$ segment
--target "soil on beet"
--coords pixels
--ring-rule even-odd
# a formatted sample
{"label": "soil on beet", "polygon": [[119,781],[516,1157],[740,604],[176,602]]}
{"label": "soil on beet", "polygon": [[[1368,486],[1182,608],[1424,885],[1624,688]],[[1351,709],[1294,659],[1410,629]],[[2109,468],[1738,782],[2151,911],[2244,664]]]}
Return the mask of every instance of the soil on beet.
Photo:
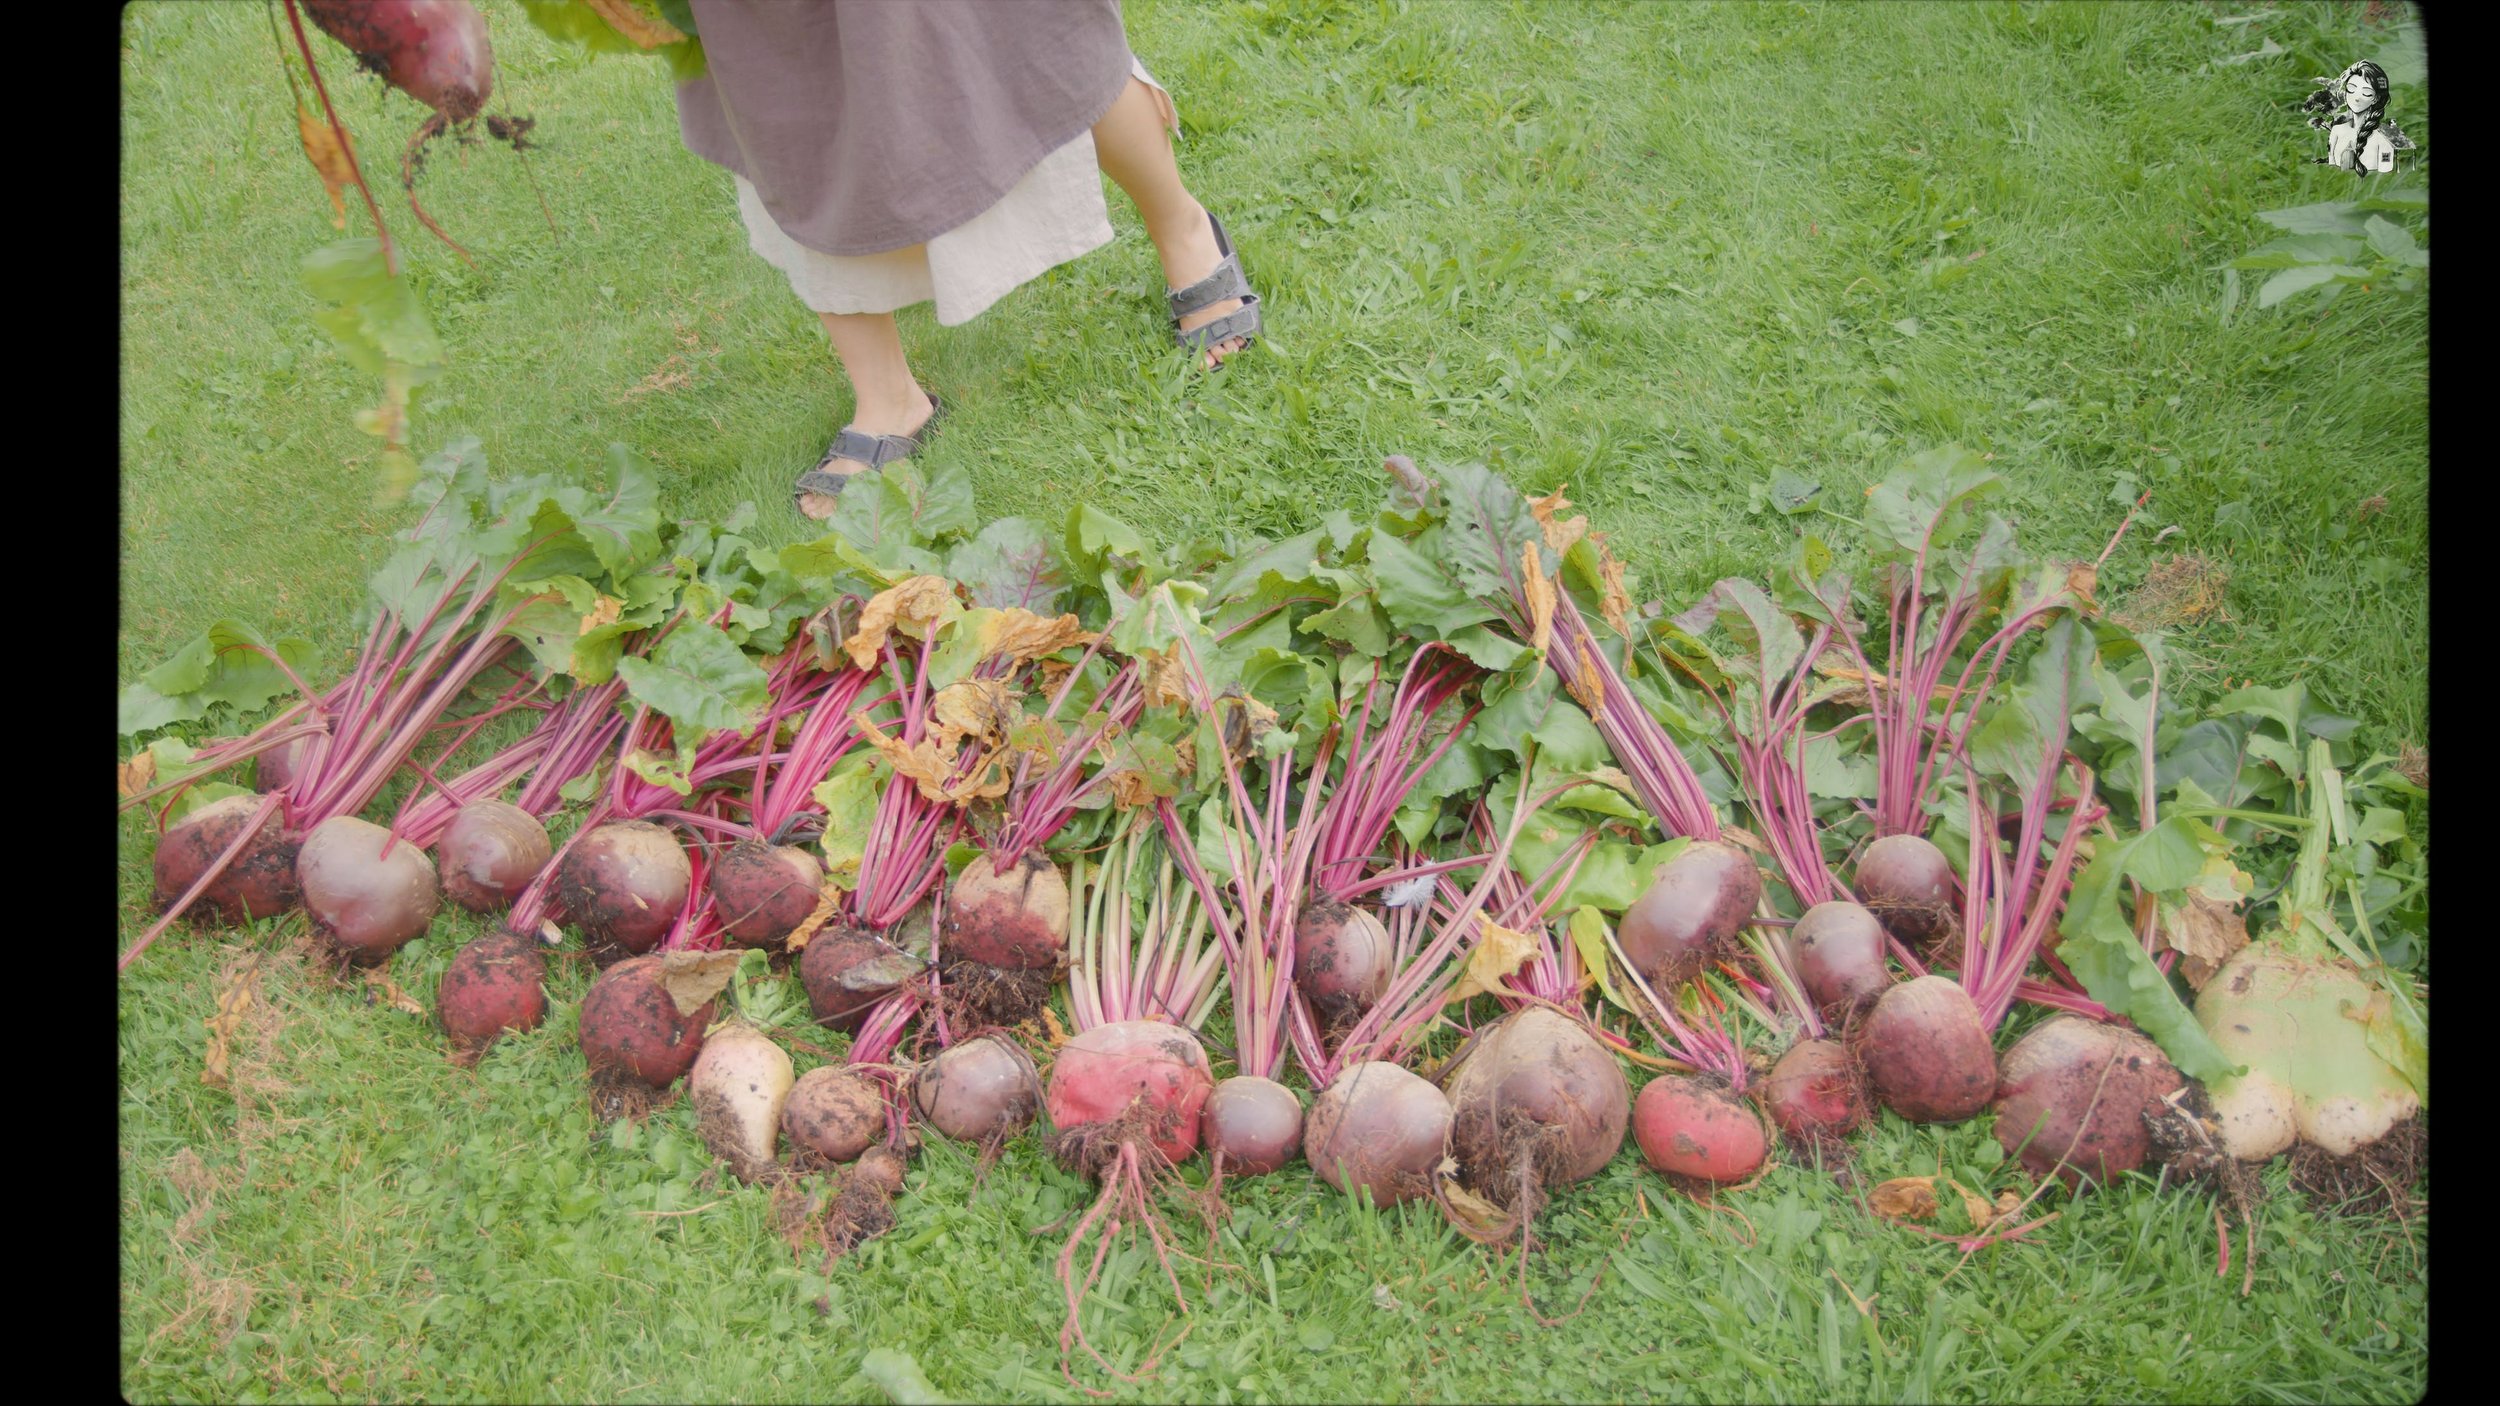
{"label": "soil on beet", "polygon": [[1013,1029],[1034,1023],[1046,1004],[1057,977],[1056,971],[1002,969],[967,960],[948,959],[941,968],[941,992],[949,1029]]}
{"label": "soil on beet", "polygon": [[2291,1184],[2319,1206],[2353,1216],[2410,1217],[2423,1201],[2416,1186],[2427,1166],[2427,1122],[2419,1115],[2393,1128],[2385,1138],[2342,1158],[2304,1141],[2293,1149],[2290,1166]]}

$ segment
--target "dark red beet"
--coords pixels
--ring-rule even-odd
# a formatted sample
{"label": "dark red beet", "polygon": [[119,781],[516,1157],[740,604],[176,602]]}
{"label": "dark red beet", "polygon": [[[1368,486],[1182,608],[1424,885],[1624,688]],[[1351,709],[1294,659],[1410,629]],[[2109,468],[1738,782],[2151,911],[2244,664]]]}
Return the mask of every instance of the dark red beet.
{"label": "dark red beet", "polygon": [[492,933],[467,944],[447,968],[438,988],[437,1016],[450,1038],[456,1060],[472,1060],[503,1032],[533,1029],[543,1021],[547,1010],[544,958],[536,941],[508,933]]}
{"label": "dark red beet", "polygon": [[682,910],[691,885],[691,867],[674,834],[657,825],[638,820],[605,824],[578,839],[560,864],[555,885],[558,902],[568,921],[580,927],[593,948],[639,955],[655,948]]}
{"label": "dark red beet", "polygon": [[1863,1072],[1845,1046],[1830,1040],[1799,1040],[1782,1055],[1768,1075],[1753,1086],[1753,1093],[1780,1132],[1804,1144],[1845,1136],[1863,1125],[1872,1112]]}
{"label": "dark red beet", "polygon": [[1787,937],[1805,993],[1820,1011],[1843,1010],[1877,996],[1893,982],[1887,965],[1883,926],[1868,909],[1850,901],[1820,903],[1809,909],[1791,929]]}
{"label": "dark red beet", "polygon": [[302,0],[305,16],[352,52],[361,66],[439,112],[447,122],[463,122],[478,116],[492,90],[492,50],[485,21],[470,0]]}
{"label": "dark red beet", "polygon": [[860,1157],[886,1130],[885,1108],[878,1087],[864,1074],[842,1066],[826,1065],[809,1071],[795,1082],[783,1109],[782,1130],[794,1145],[827,1162],[849,1162]]}
{"label": "dark red beet", "polygon": [[795,846],[772,846],[750,838],[733,844],[710,870],[706,882],[729,939],[746,947],[777,948],[797,926],[810,916],[819,902],[824,868],[809,851]]}
{"label": "dark red beet", "polygon": [[1449,1099],[1434,1084],[1394,1064],[1374,1061],[1348,1066],[1316,1097],[1305,1124],[1305,1158],[1324,1182],[1350,1195],[1367,1191],[1377,1206],[1389,1206],[1431,1193],[1435,1171],[1448,1155],[1453,1113]]}
{"label": "dark red beet", "polygon": [[505,911],[550,860],[551,846],[545,828],[535,817],[515,806],[499,800],[482,800],[460,808],[437,842],[436,853],[443,895],[462,908],[476,913]]}
{"label": "dark red beet", "polygon": [[1618,1061],[1585,1025],[1539,1006],[1508,1014],[1486,1030],[1440,1081],[1453,1110],[1451,1145],[1468,1186],[1507,1206],[1519,1187],[1521,1161],[1530,1161],[1538,1186],[1568,1184],[1596,1174],[1621,1148],[1630,1114],[1630,1088]]}
{"label": "dark red beet", "polygon": [[1913,944],[1949,930],[1954,920],[1953,898],[1956,880],[1946,855],[1932,843],[1916,835],[1900,834],[1874,840],[1860,858],[1854,877],[1858,899],[1904,944]]}
{"label": "dark red beet", "polygon": [[407,942],[425,933],[439,907],[440,895],[433,864],[423,852],[381,826],[350,816],[336,816],[315,827],[304,839],[297,857],[298,884],[315,931],[358,965],[379,964]]}
{"label": "dark red beet", "polygon": [[593,1071],[629,1077],[662,1090],[689,1072],[700,1051],[705,1031],[715,1012],[716,1001],[708,1002],[691,1014],[680,1012],[663,983],[662,958],[646,955],[621,961],[601,974],[583,998],[578,1037],[587,1063]]}
{"label": "dark red beet", "polygon": [[1761,871],[1741,850],[1718,841],[1692,844],[1657,870],[1648,889],[1625,913],[1617,933],[1625,957],[1662,996],[1698,976],[1713,960],[1731,954],[1736,935],[1750,920],[1761,895]]}
{"label": "dark red beet", "polygon": [[912,1084],[913,1106],[921,1118],[946,1136],[961,1141],[985,1144],[1003,1140],[1031,1124],[1042,1103],[1041,1077],[1025,1051],[1004,1035],[990,1034],[959,1042],[943,1050],[915,1073]]}
{"label": "dark red beet", "polygon": [[1957,1123],[1982,1111],[1994,1095],[1997,1080],[1993,1044],[1976,1007],[1962,987],[1943,976],[1929,975],[1892,986],[1875,1002],[1851,1036],[1852,1046],[1865,1067],[1877,1101],[1908,1120],[1919,1123]]}
{"label": "dark red beet", "polygon": [[828,927],[815,934],[802,951],[798,962],[800,978],[818,1022],[834,1029],[856,1034],[877,1002],[923,969],[924,963],[858,927]]}
{"label": "dark red beet", "polygon": [[1002,874],[994,871],[988,854],[976,855],[952,883],[946,913],[945,949],[950,957],[1009,971],[1048,971],[1065,964],[1071,902],[1064,875],[1039,852],[1029,853]]}
{"label": "dark red beet", "polygon": [[1112,1123],[1135,1110],[1143,1115],[1157,1151],[1170,1163],[1184,1162],[1197,1150],[1203,1110],[1214,1084],[1203,1048],[1188,1029],[1162,1021],[1133,1020],[1108,1023],[1081,1032],[1056,1052],[1044,1097],[1054,1127],[1063,1133],[1083,1126]]}
{"label": "dark red beet", "polygon": [[1725,1185],[1746,1181],[1760,1170],[1768,1155],[1769,1141],[1764,1120],[1750,1105],[1732,1095],[1723,1084],[1675,1075],[1661,1075],[1644,1086],[1633,1108],[1633,1130],[1644,1160],[1655,1170],[1688,1184]]}
{"label": "dark red beet", "polygon": [[[209,914],[227,924],[274,916],[294,906],[300,897],[296,875],[296,848],[283,834],[283,815],[271,815],[254,834],[241,853],[212,882],[188,912]],[[153,860],[156,903],[160,909],[172,906],[234,839],[261,804],[255,797],[229,796],[194,809],[160,837]]]}
{"label": "dark red beet", "polygon": [[1240,1176],[1263,1175],[1280,1169],[1300,1154],[1305,1113],[1294,1094],[1288,1087],[1257,1075],[1237,1075],[1216,1085],[1202,1113],[1202,1139],[1211,1156],[1219,1157],[1225,1174]]}
{"label": "dark red beet", "polygon": [[291,784],[307,759],[309,752],[321,739],[312,735],[298,737],[255,757],[255,791],[264,794],[284,789]]}
{"label": "dark red beet", "polygon": [[2143,1165],[2152,1147],[2146,1117],[2168,1111],[2167,1097],[2183,1087],[2182,1076],[2151,1040],[2136,1032],[2062,1013],[2036,1028],[2005,1052],[1998,1076],[1996,1134],[2001,1145],[2037,1177],[2055,1172],[2072,1187],[2088,1180],[2100,1184]]}
{"label": "dark red beet", "polygon": [[1297,921],[1293,977],[1297,990],[1307,999],[1323,1027],[1339,1026],[1356,1020],[1383,996],[1392,976],[1392,943],[1382,921],[1367,910],[1339,903],[1319,902],[1305,908]]}

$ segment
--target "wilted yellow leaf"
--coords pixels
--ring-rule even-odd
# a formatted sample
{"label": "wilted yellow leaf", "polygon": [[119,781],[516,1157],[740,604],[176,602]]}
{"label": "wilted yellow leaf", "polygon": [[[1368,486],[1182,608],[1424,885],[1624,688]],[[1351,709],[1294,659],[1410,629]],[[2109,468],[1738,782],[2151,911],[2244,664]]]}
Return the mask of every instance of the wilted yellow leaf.
{"label": "wilted yellow leaf", "polygon": [[583,616],[578,633],[585,635],[595,629],[614,623],[621,618],[624,602],[618,598],[599,594],[593,609]]}
{"label": "wilted yellow leaf", "polygon": [[962,612],[950,583],[940,577],[924,575],[909,578],[874,595],[863,610],[859,626],[842,645],[857,668],[873,668],[891,634],[898,629],[910,637],[924,639],[936,625]]}
{"label": "wilted yellow leaf", "polygon": [[1532,624],[1530,645],[1541,653],[1548,651],[1551,644],[1554,617],[1557,607],[1557,595],[1554,585],[1543,573],[1540,555],[1534,542],[1521,543],[1524,591],[1529,605]]}
{"label": "wilted yellow leaf", "polygon": [[2200,990],[2230,955],[2250,943],[2243,919],[2235,903],[2219,901],[2198,886],[2189,888],[2184,905],[2159,904],[2160,931],[2167,945],[2181,954],[2180,969],[2192,989]]}
{"label": "wilted yellow leaf", "polygon": [[263,959],[261,954],[256,953],[239,967],[217,993],[213,1013],[205,1022],[209,1036],[201,1082],[214,1087],[227,1088],[230,1078],[230,1044],[240,1033],[243,1020],[254,997],[254,988]]}
{"label": "wilted yellow leaf", "polygon": [[1584,638],[1576,642],[1576,651],[1579,667],[1578,675],[1569,681],[1569,690],[1594,723],[1603,723],[1605,704],[1598,660],[1589,641]]}
{"label": "wilted yellow leaf", "polygon": [[344,130],[314,117],[299,96],[298,103],[299,136],[308,159],[321,180],[334,207],[334,228],[343,230],[346,226],[343,190],[356,181],[351,142],[343,141]]}
{"label": "wilted yellow leaf", "polygon": [[144,749],[118,767],[118,794],[126,798],[140,793],[153,784],[156,772],[156,761],[153,751]]}
{"label": "wilted yellow leaf", "polygon": [[383,1003],[406,1013],[422,1016],[427,1014],[426,1009],[395,984],[386,968],[371,968],[360,971],[363,979],[375,997]]}
{"label": "wilted yellow leaf", "polygon": [[[785,949],[792,954],[801,953],[815,935],[840,912],[842,900],[850,889],[829,877],[821,887],[819,899],[810,913],[788,936]],[[856,877],[857,860],[853,860],[851,877]]]}
{"label": "wilted yellow leaf", "polygon": [[1616,632],[1629,640],[1631,634],[1629,616],[1632,603],[1627,589],[1625,565],[1608,550],[1605,534],[1597,534],[1590,538],[1597,551],[1601,582],[1600,605],[1601,615]]}
{"label": "wilted yellow leaf", "polygon": [[2092,563],[2077,562],[2069,564],[2065,586],[2086,612],[2097,612],[2098,606],[2094,594],[2097,584],[2097,566]]}
{"label": "wilted yellow leaf", "polygon": [[1552,493],[1542,498],[1529,498],[1526,503],[1541,528],[1545,544],[1559,556],[1565,553],[1589,532],[1590,524],[1585,516],[1566,519],[1559,518],[1559,514],[1573,505],[1564,495],[1565,485],[1559,485]]}
{"label": "wilted yellow leaf", "polygon": [[1446,1004],[1462,1002],[1477,994],[1494,991],[1536,953],[1539,945],[1535,934],[1510,929],[1488,920],[1480,920],[1481,934],[1471,950],[1459,983]]}

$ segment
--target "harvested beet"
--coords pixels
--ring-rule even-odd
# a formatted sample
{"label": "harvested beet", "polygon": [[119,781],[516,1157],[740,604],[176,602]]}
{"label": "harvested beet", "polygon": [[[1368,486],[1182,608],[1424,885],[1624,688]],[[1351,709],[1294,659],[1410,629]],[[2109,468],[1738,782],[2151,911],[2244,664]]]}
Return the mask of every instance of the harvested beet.
{"label": "harvested beet", "polygon": [[594,1072],[626,1077],[662,1090],[688,1073],[700,1050],[717,1002],[708,1001],[693,1013],[682,1013],[663,982],[663,960],[656,955],[624,959],[601,974],[583,998],[578,1037],[587,1063]]}
{"label": "harvested beet", "polygon": [[1186,1161],[1198,1148],[1203,1108],[1214,1086],[1205,1051],[1188,1029],[1158,1020],[1113,1021],[1081,1032],[1057,1051],[1050,1073],[1045,1100],[1053,1125],[1064,1132],[1096,1125],[1124,1126],[1128,1118],[1142,1119],[1142,1135],[1169,1164]]}
{"label": "harvested beet", "polygon": [[1677,988],[1701,973],[1712,961],[1731,954],[1735,937],[1752,917],[1761,895],[1761,872],[1749,857],[1732,845],[1714,841],[1693,843],[1657,870],[1648,889],[1626,910],[1617,933],[1625,957],[1651,986],[1663,992]]}
{"label": "harvested beet", "polygon": [[439,907],[440,895],[433,865],[424,853],[381,826],[350,816],[336,816],[315,827],[303,842],[297,857],[297,874],[304,905],[316,931],[356,965],[375,965],[385,960],[402,945],[425,932]]}
{"label": "harvested beet", "polygon": [[1765,1121],[1757,1111],[1717,1081],[1662,1074],[1644,1086],[1632,1110],[1633,1131],[1643,1157],[1651,1167],[1689,1189],[1703,1189],[1744,1182],[1760,1171],[1768,1155],[1769,1141]]}
{"label": "harvested beet", "polygon": [[1886,963],[1885,929],[1870,910],[1854,902],[1838,901],[1813,905],[1792,927],[1787,938],[1800,982],[1817,1009],[1827,1012],[1844,1011],[1876,997],[1893,983]]}
{"label": "harvested beet", "polygon": [[2146,1117],[2167,1112],[2167,1097],[2183,1088],[2183,1078],[2155,1044],[2141,1033],[2063,1013],[2037,1027],[2005,1052],[1998,1077],[1996,1134],[2001,1145],[2037,1177],[2054,1171],[2072,1187],[2086,1181],[2101,1183],[2143,1165],[2151,1147]]}
{"label": "harvested beet", "polygon": [[1384,995],[1393,973],[1393,946],[1382,920],[1367,910],[1340,903],[1320,902],[1304,908],[1296,924],[1293,979],[1296,988],[1310,1003],[1323,1028],[1337,1028],[1355,1021]]}
{"label": "harvested beet", "polygon": [[817,1020],[830,1028],[856,1034],[877,1002],[924,969],[923,962],[862,928],[829,927],[816,934],[802,950],[798,963],[800,979]]}
{"label": "harvested beet", "polygon": [[310,750],[322,740],[319,736],[309,734],[297,737],[254,758],[254,788],[258,793],[265,794],[286,789],[292,785],[308,759]]}
{"label": "harvested beet", "polygon": [[1323,1181],[1350,1195],[1367,1190],[1376,1205],[1387,1207],[1431,1193],[1434,1175],[1448,1152],[1454,1115],[1449,1099],[1432,1083],[1395,1064],[1373,1061],[1347,1066],[1315,1099],[1305,1124],[1305,1156]]}
{"label": "harvested beet", "polygon": [[516,806],[497,800],[482,800],[461,807],[435,844],[443,894],[463,909],[474,912],[505,911],[549,862],[552,846],[540,820]]}
{"label": "harvested beet", "polygon": [[[274,916],[296,905],[300,897],[296,872],[296,848],[284,837],[281,817],[267,818],[238,855],[204,891],[193,911],[204,905],[219,921],[231,924]],[[161,835],[153,859],[155,897],[159,910],[171,907],[234,840],[255,814],[261,802],[249,797],[229,796],[196,808]]]}
{"label": "harvested beet", "polygon": [[533,1029],[543,1021],[548,1007],[544,989],[545,963],[537,941],[497,931],[465,945],[446,970],[437,992],[437,1015],[451,1042],[455,1062],[471,1063],[503,1032]]}
{"label": "harvested beet", "polygon": [[816,909],[823,881],[823,866],[808,850],[795,846],[775,846],[750,838],[734,843],[710,869],[706,884],[730,940],[747,947],[776,948]]}
{"label": "harvested beet", "polygon": [[492,91],[492,53],[485,22],[470,0],[301,0],[306,17],[353,53],[361,66],[439,112],[449,122],[464,122],[478,115]]}
{"label": "harvested beet", "polygon": [[1960,985],[1942,976],[1929,975],[1890,987],[1874,1004],[1852,1034],[1852,1046],[1864,1064],[1875,1097],[1885,1107],[1916,1123],[1951,1123],[1970,1118],[1986,1107],[1996,1089],[1996,1067],[1991,1038],[1976,1006]]}
{"label": "harvested beet", "polygon": [[1529,1007],[1505,1016],[1482,1032],[1441,1080],[1453,1113],[1451,1145],[1467,1184],[1499,1205],[1513,1205],[1521,1189],[1566,1184],[1595,1175],[1621,1148],[1630,1115],[1630,1089],[1618,1060],[1583,1024],[1543,1007]]}
{"label": "harvested beet", "polygon": [[1753,1094],[1776,1127],[1794,1141],[1810,1147],[1854,1132],[1872,1115],[1865,1075],[1846,1046],[1832,1040],[1799,1040],[1786,1051],[1762,1080],[1753,1086]]}
{"label": "harvested beet", "polygon": [[1261,1176],[1279,1170],[1300,1154],[1305,1114],[1292,1089],[1257,1075],[1237,1075],[1216,1084],[1205,1105],[1201,1119],[1203,1143],[1227,1175]]}
{"label": "harvested beet", "polygon": [[794,1081],[791,1059],[771,1038],[744,1023],[733,1023],[705,1040],[688,1077],[700,1135],[714,1155],[725,1161],[740,1180],[751,1183],[767,1178],[774,1171],[779,1131],[785,1103]]}
{"label": "harvested beet", "polygon": [[1913,944],[1949,930],[1954,922],[1953,896],[1956,880],[1948,859],[1939,848],[1921,836],[1898,833],[1878,839],[1869,845],[1856,866],[1854,887],[1862,903],[1904,944]]}
{"label": "harvested beet", "polygon": [[782,1111],[782,1130],[794,1146],[826,1162],[840,1163],[856,1160],[886,1131],[886,1110],[879,1088],[864,1072],[828,1064],[808,1071],[792,1088]]}
{"label": "harvested beet", "polygon": [[952,883],[946,911],[945,949],[951,957],[1009,971],[1054,971],[1065,965],[1070,916],[1069,894],[1065,875],[1043,855],[1033,851],[999,874],[986,853],[974,857]]}
{"label": "harvested beet", "polygon": [[580,927],[597,956],[647,953],[657,945],[683,909],[692,881],[690,864],[675,835],[662,827],[641,820],[605,824],[578,838],[561,862],[556,877],[557,900],[568,921]]}
{"label": "harvested beet", "polygon": [[993,1147],[1031,1124],[1042,1103],[1042,1081],[1031,1059],[1012,1039],[993,1033],[961,1041],[944,1049],[916,1072],[912,1084],[913,1105],[920,1117],[948,1138]]}

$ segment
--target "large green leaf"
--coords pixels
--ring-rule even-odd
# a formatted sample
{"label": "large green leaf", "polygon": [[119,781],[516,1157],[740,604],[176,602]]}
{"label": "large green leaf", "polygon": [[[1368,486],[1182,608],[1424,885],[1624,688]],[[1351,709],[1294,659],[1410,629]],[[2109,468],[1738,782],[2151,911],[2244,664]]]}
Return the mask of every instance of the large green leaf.
{"label": "large green leaf", "polygon": [[1976,514],[1977,502],[2005,491],[2003,480],[1976,454],[1957,445],[1948,445],[1917,454],[1903,469],[1875,486],[1868,496],[1866,523],[1890,546],[1907,555],[1916,555],[1934,530],[1934,541],[1940,545],[1953,541],[1960,526]]}
{"label": "large green leaf", "polygon": [[[1433,638],[1446,638],[1464,628],[1496,619],[1496,613],[1484,605],[1433,557],[1392,536],[1376,532],[1369,543],[1370,566],[1378,587],[1377,598],[1394,626]],[[1446,546],[1447,538],[1438,538],[1438,544]]]}
{"label": "large green leaf", "polygon": [[1037,614],[1055,614],[1067,584],[1063,565],[1051,544],[1033,523],[1019,516],[994,521],[949,553],[945,575],[963,586],[976,607],[1021,607]]}
{"label": "large green leaf", "polygon": [[617,670],[633,698],[672,719],[680,745],[688,745],[711,730],[749,727],[769,701],[769,676],[718,628],[698,619],[680,624],[655,646],[648,658],[630,657],[618,661]]}
{"label": "large green leaf", "polygon": [[[2097,1003],[2132,1021],[2157,1043],[2184,1074],[2208,1081],[2237,1074],[2239,1068],[2221,1054],[2143,947],[2127,919],[2121,900],[2128,878],[2135,877],[2149,890],[2159,887],[2143,878],[2178,879],[2173,891],[2196,874],[2195,863],[2179,878],[2181,832],[2169,831],[2167,822],[2150,834],[2102,849],[2075,879],[2060,926],[2059,955]],[[2186,846],[2201,865],[2202,853],[2190,839]]]}
{"label": "large green leaf", "polygon": [[126,736],[201,717],[212,707],[226,706],[248,714],[281,695],[296,691],[287,670],[310,686],[318,669],[317,655],[310,641],[292,636],[273,641],[248,623],[223,618],[183,645],[171,658],[122,690],[117,711],[117,732]]}

